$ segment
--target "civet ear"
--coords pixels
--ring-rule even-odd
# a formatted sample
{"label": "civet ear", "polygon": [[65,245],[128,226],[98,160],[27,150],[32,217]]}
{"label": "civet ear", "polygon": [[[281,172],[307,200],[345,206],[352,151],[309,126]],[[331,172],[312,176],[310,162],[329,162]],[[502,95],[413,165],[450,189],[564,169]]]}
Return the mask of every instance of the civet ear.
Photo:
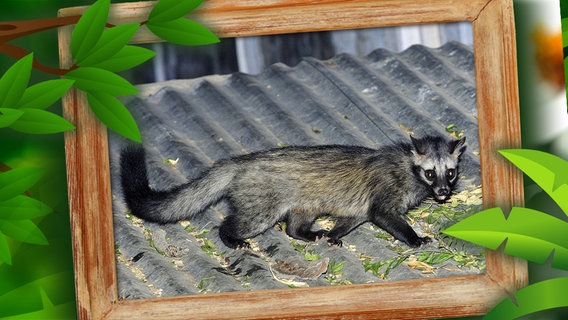
{"label": "civet ear", "polygon": [[421,139],[417,139],[410,135],[410,138],[413,146],[415,150],[419,155],[423,155],[426,154],[426,149],[425,151],[424,146]]}
{"label": "civet ear", "polygon": [[466,147],[464,145],[466,141],[466,137],[462,137],[461,139],[448,142],[448,146],[450,153],[451,154],[459,156],[460,155],[464,152]]}

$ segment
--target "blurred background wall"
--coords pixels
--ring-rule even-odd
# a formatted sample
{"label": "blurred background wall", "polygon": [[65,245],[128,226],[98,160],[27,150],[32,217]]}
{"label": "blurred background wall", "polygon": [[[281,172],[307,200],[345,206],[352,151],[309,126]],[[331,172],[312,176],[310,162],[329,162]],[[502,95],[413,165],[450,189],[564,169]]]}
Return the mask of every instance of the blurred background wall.
{"label": "blurred background wall", "polygon": [[469,45],[473,44],[471,24],[467,22],[382,28],[308,33],[224,39],[221,44],[201,47],[186,47],[163,43],[154,44],[145,46],[160,54],[152,61],[152,71],[149,67],[139,69],[133,77],[134,81],[147,83],[175,79],[188,79],[210,74],[226,74],[239,71],[250,74],[257,74],[273,63],[280,62],[293,66],[299,63],[303,57],[310,56],[319,59],[328,59],[340,53],[347,53],[363,56],[378,48],[383,48],[397,52],[403,51],[413,44],[421,44],[429,47],[436,48],[449,41],[456,41]]}

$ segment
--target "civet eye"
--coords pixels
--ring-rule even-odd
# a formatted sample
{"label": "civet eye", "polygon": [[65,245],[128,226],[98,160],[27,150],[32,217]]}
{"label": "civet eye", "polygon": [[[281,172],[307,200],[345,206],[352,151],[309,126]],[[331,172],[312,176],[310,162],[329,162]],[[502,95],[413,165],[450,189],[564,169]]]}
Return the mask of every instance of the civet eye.
{"label": "civet eye", "polygon": [[448,178],[453,179],[456,175],[456,170],[454,169],[449,169],[448,168],[447,173]]}
{"label": "civet eye", "polygon": [[432,181],[436,178],[436,174],[434,170],[425,170],[424,175],[425,173],[425,177],[429,180]]}

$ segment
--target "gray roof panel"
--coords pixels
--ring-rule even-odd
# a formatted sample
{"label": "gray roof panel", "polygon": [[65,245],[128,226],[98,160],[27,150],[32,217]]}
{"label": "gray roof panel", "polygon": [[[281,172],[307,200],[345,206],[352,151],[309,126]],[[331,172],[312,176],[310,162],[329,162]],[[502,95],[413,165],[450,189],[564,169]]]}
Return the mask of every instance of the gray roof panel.
{"label": "gray roof panel", "polygon": [[[468,147],[464,156],[460,191],[480,186],[473,52],[470,47],[452,42],[436,49],[414,46],[398,54],[380,48],[364,58],[343,54],[324,61],[307,57],[294,67],[276,63],[255,76],[241,73],[207,76],[195,79],[169,81],[139,86],[140,94],[123,100],[140,126],[146,151],[151,186],[157,189],[166,189],[196,177],[216,161],[235,155],[286,145],[349,144],[375,148],[401,140],[407,141],[409,130],[418,136],[435,133],[448,136],[445,127],[453,123],[458,130],[464,130]],[[345,247],[329,247],[324,240],[310,243],[292,240],[276,227],[253,239],[254,250],[250,252],[226,248],[218,236],[217,229],[229,208],[222,202],[184,224],[161,225],[140,221],[129,216],[121,195],[117,164],[119,152],[128,143],[111,133],[110,142],[115,233],[118,255],[119,292],[121,297],[131,299],[158,296],[187,295],[242,290],[256,290],[303,285],[317,286],[344,283],[364,283],[386,281],[366,270],[363,261],[395,261],[401,254],[394,243],[369,224],[363,225],[344,238]],[[386,280],[395,280],[482,272],[475,268],[458,268],[455,262],[448,260],[446,269],[439,267],[434,274],[426,274],[402,264],[390,271]],[[303,268],[311,276],[306,279],[282,279],[282,270]],[[328,263],[343,263],[342,276],[335,278],[327,274],[319,276]],[[432,228],[436,234],[442,227],[418,221],[412,226],[423,232]],[[455,241],[454,248],[465,246],[478,256],[483,250]],[[436,242],[419,250],[439,250]],[[321,259],[313,261],[305,260],[307,254]],[[460,206],[455,209],[469,212],[470,206]],[[172,166],[165,159],[179,160]]]}

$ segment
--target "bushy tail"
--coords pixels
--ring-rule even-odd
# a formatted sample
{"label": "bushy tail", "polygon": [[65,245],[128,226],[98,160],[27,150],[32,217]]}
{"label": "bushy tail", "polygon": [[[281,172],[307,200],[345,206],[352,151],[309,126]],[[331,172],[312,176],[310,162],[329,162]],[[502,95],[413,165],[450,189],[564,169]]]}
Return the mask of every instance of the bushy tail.
{"label": "bushy tail", "polygon": [[187,219],[196,214],[201,212],[211,205],[217,202],[225,195],[227,187],[235,174],[231,164],[215,167],[205,173],[200,177],[183,185],[162,191],[157,191],[150,188],[145,163],[145,153],[143,148],[130,146],[123,150],[120,161],[121,173],[121,182],[125,201],[134,215],[148,221],[163,223],[174,222]]}

